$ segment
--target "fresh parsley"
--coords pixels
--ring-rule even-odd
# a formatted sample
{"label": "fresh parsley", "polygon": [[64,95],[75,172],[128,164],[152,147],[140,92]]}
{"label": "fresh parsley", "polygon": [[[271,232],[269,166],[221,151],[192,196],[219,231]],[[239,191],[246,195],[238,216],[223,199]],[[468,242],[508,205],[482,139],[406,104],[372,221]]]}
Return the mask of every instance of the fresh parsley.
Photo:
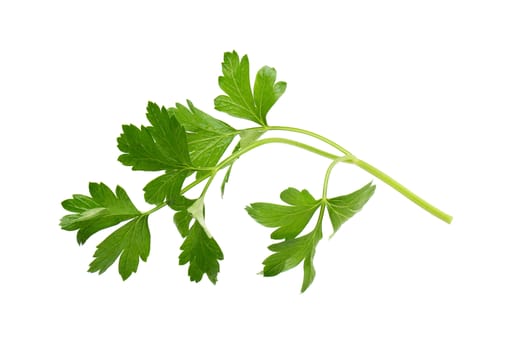
{"label": "fresh parsley", "polygon": [[[144,200],[154,207],[144,212],[137,209],[123,188],[117,186],[114,192],[103,183],[89,183],[89,195],[76,194],[61,203],[63,208],[71,213],[64,216],[59,223],[63,230],[77,231],[77,241],[82,244],[99,231],[121,224],[98,245],[88,271],[102,273],[118,260],[118,270],[124,281],[137,271],[140,259],[145,262],[149,256],[151,238],[148,223],[149,216],[161,208],[168,207],[174,211],[174,223],[183,240],[179,257],[180,266],[188,264],[188,274],[191,281],[199,282],[205,274],[212,283],[217,283],[223,252],[205,223],[205,197],[210,185],[220,171],[226,169],[221,187],[223,194],[232,170],[232,166],[240,157],[254,149],[270,143],[279,143],[300,148],[331,160],[326,170],[320,197],[316,198],[306,189],[300,190],[290,187],[281,192],[280,198],[283,203],[252,203],[246,207],[247,213],[260,224],[272,229],[271,238],[277,242],[268,247],[271,253],[263,262],[263,276],[274,276],[302,264],[303,270],[302,293],[310,286],[315,277],[314,258],[317,245],[322,240],[326,213],[332,227],[331,237],[349,219],[362,209],[375,192],[375,185],[370,183],[351,193],[329,198],[327,190],[332,170],[339,163],[354,164],[392,187],[428,212],[450,224],[452,217],[433,206],[378,169],[358,158],[334,141],[313,132],[293,127],[268,125],[267,118],[269,111],[286,90],[286,82],[277,81],[276,69],[265,66],[259,69],[252,88],[248,56],[241,57],[235,51],[224,54],[219,85],[224,93],[215,99],[215,109],[231,116],[254,122],[257,126],[246,129],[237,129],[195,107],[191,101],[168,108],[149,102],[146,109],[146,117],[150,124],[144,126],[124,125],[117,142],[121,154],[117,160],[136,171],[148,171],[156,174],[144,188]],[[323,142],[332,148],[334,154],[290,138],[264,136],[274,131],[285,131],[291,134],[302,134]],[[203,189],[197,198],[188,198],[185,193],[201,184]]]}

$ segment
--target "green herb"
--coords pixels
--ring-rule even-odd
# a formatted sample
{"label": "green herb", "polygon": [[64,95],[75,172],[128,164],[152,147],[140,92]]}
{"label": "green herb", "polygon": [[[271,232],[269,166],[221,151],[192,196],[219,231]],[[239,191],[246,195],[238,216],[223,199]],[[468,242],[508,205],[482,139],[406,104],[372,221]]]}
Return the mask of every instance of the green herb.
{"label": "green herb", "polygon": [[[220,190],[223,194],[232,171],[232,166],[240,157],[254,149],[270,143],[279,143],[296,147],[331,160],[326,170],[320,197],[316,198],[307,190],[285,189],[280,196],[283,204],[253,203],[246,207],[248,214],[262,225],[274,229],[270,237],[278,242],[267,247],[273,253],[263,261],[263,276],[274,276],[302,264],[304,273],[301,291],[305,291],[313,282],[315,275],[313,261],[316,249],[323,236],[323,220],[327,211],[334,235],[348,219],[361,210],[375,192],[375,185],[370,183],[351,193],[331,198],[326,196],[332,169],[339,163],[354,164],[387,184],[431,214],[448,223],[452,222],[452,217],[436,208],[378,169],[358,158],[337,143],[313,132],[293,127],[272,126],[267,123],[267,116],[272,107],[286,90],[286,82],[276,82],[276,69],[265,66],[258,71],[252,89],[248,56],[240,57],[235,51],[225,53],[219,85],[225,94],[215,98],[215,108],[232,116],[252,121],[259,126],[246,129],[236,129],[196,108],[190,101],[167,108],[148,102],[146,114],[149,126],[123,125],[121,134],[117,140],[121,154],[117,160],[135,170],[155,172],[155,176],[144,188],[144,200],[153,206],[149,211],[139,211],[119,185],[113,193],[105,184],[89,183],[89,196],[77,194],[62,202],[63,208],[72,213],[64,216],[59,223],[64,230],[77,231],[77,241],[82,245],[95,233],[119,224],[124,223],[99,244],[88,271],[103,273],[119,258],[118,269],[124,281],[137,270],[140,260],[146,261],[150,251],[149,215],[166,206],[174,211],[174,225],[183,238],[179,260],[180,265],[188,264],[188,274],[191,281],[199,282],[205,274],[212,283],[216,284],[223,254],[221,249],[206,224],[204,200],[210,185],[220,171],[226,169]],[[331,147],[334,154],[290,138],[264,136],[274,131],[306,135]],[[201,194],[196,198],[188,198],[185,193],[202,184]],[[231,154],[224,156],[231,146]]]}

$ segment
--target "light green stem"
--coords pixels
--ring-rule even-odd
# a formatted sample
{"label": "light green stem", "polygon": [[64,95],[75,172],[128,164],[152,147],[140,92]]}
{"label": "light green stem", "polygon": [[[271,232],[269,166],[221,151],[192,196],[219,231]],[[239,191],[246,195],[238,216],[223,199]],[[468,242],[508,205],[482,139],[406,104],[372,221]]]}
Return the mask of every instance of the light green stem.
{"label": "light green stem", "polygon": [[347,161],[348,159],[345,155],[344,157],[340,157],[333,160],[333,161],[329,166],[325,174],[323,186],[322,195],[322,200],[326,202],[327,197],[327,193],[329,180],[331,173],[336,164],[340,162]]}
{"label": "light green stem", "polygon": [[307,144],[285,138],[279,138],[275,137],[273,138],[267,138],[255,141],[226,158],[215,167],[217,171],[229,165],[238,158],[242,155],[256,148],[266,144],[275,143],[279,143],[291,145],[333,160],[341,157],[324,151],[316,148]]}
{"label": "light green stem", "polygon": [[396,190],[404,196],[431,214],[449,224],[452,222],[452,216],[442,211],[429,203],[417,195],[385,173],[364,161],[357,159],[354,162],[354,164],[381,180]]}
{"label": "light green stem", "polygon": [[313,132],[299,128],[282,126],[270,126],[265,128],[267,130],[283,131],[287,131],[307,135],[317,139],[333,147],[341,152],[346,156],[353,157],[351,153],[343,147],[331,140],[323,136]]}

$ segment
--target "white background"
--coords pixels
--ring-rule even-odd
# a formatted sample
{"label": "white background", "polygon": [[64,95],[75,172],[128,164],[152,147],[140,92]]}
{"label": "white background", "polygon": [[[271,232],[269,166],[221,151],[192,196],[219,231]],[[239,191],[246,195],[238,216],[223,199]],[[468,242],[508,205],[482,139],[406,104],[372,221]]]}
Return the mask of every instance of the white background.
{"label": "white background", "polygon": [[[0,349],[171,349],[175,348],[262,349],[525,349],[524,127],[525,107],[525,11],[522,1],[268,1],[116,2],[3,1],[0,6],[0,136],[2,221],[0,251]],[[242,208],[252,201],[277,201],[279,192],[289,186],[307,189],[319,196],[327,161],[286,146],[266,146],[238,161],[223,200],[215,183],[207,198],[208,223],[225,254],[218,284],[188,282],[187,267],[177,266],[181,240],[166,209],[151,216],[152,246],[149,262],[140,264],[138,273],[123,284],[114,267],[101,276],[86,271],[95,247],[108,233],[96,234],[84,247],[77,246],[74,233],[59,230],[59,218],[65,214],[59,203],[74,193],[86,193],[90,180],[124,187],[141,210],[150,208],[142,200],[142,187],[154,174],[134,173],[117,162],[116,138],[123,123],[142,124],[147,100],[169,105],[190,98],[198,107],[213,114],[213,98],[220,93],[217,83],[223,52],[234,49],[250,57],[253,70],[266,64],[277,68],[279,78],[288,82],[288,89],[269,116],[270,124],[295,126],[316,131],[340,143],[360,157],[375,165],[455,217],[452,226],[441,223],[377,180],[377,192],[365,208],[330,240],[321,241],[316,257],[317,278],[307,293],[300,295],[301,268],[271,279],[257,275],[267,254],[270,230],[255,223]],[[344,164],[335,169],[330,194],[347,194],[372,179],[368,174]],[[236,128],[249,125],[241,120],[225,117]]]}

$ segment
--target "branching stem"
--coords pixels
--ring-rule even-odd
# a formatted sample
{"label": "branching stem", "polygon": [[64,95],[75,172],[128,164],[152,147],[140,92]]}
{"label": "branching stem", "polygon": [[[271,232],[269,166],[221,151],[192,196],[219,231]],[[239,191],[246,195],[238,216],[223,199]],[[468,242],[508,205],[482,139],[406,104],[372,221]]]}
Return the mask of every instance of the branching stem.
{"label": "branching stem", "polygon": [[[344,154],[346,159],[340,160],[348,163],[352,163],[379,179],[394,189],[420,207],[431,214],[445,222],[450,224],[452,221],[452,216],[442,211],[417,195],[385,173],[364,161],[356,157],[350,152],[338,144],[320,135],[310,131],[298,128],[279,126],[274,126],[265,128],[268,130],[273,130],[288,131],[307,135],[317,139],[331,146]],[[336,163],[335,158],[330,158],[335,160],[331,165],[333,167]],[[326,182],[325,184],[324,191],[326,188]],[[329,176],[329,172],[327,172],[327,176]]]}
{"label": "branching stem", "polygon": [[[282,126],[267,126],[263,127],[253,128],[250,130],[271,131],[287,131],[307,135],[323,142],[341,152],[344,156],[339,156],[298,141],[279,137],[266,138],[255,141],[242,148],[228,157],[211,169],[209,175],[199,178],[186,186],[181,192],[183,194],[209,178],[202,195],[205,194],[215,175],[218,171],[230,165],[242,155],[254,149],[267,144],[276,143],[286,144],[303,149],[329,159],[333,160],[328,169],[325,176],[323,188],[323,198],[326,198],[329,177],[333,168],[338,163],[342,162],[354,164],[382,181],[394,189],[420,207],[429,213],[447,223],[452,223],[452,216],[444,212],[423,199],[382,171],[355,156],[343,147],[329,139],[313,132],[298,128]],[[144,214],[149,214],[167,205],[162,203]]]}
{"label": "branching stem", "polygon": [[322,194],[322,200],[326,202],[327,197],[327,193],[329,180],[331,173],[336,164],[340,162],[347,161],[349,159],[345,156],[341,157],[340,157],[333,160],[327,169],[324,179]]}

